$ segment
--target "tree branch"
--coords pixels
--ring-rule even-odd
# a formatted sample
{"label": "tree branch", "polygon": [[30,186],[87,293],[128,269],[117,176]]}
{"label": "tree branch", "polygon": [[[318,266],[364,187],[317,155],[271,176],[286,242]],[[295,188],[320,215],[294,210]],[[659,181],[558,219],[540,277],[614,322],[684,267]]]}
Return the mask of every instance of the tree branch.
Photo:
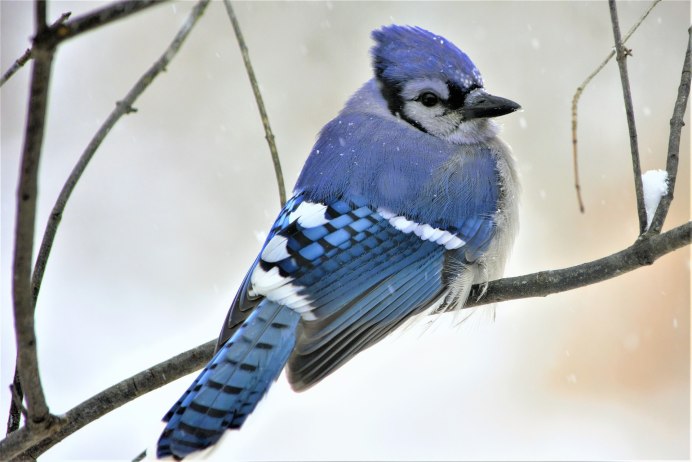
{"label": "tree branch", "polygon": [[[130,377],[108,388],[86,400],[69,411],[61,417],[61,424],[51,431],[45,432],[40,435],[31,435],[25,426],[13,433],[0,443],[0,459],[5,460],[17,457],[27,457],[36,458],[56,444],[83,427],[115,409],[147,393],[203,367],[213,354],[216,341],[215,339],[180,354]],[[33,436],[31,443],[27,444],[29,436]]]}
{"label": "tree branch", "polygon": [[[43,238],[32,277],[31,272],[31,263],[35,214],[36,182],[38,158],[31,157],[29,167],[25,168],[23,160],[18,203],[18,208],[15,267],[15,329],[17,333],[18,369],[29,406],[29,434],[33,424],[46,421],[43,425],[47,427],[57,422],[49,414],[38,376],[34,326],[34,310],[46,265],[65,206],[80,177],[102,141],[122,115],[131,112],[133,103],[173,58],[210,1],[201,0],[192,10],[188,18],[164,53],[139,80],[112,112],[86,148],[67,180],[52,210]],[[40,153],[40,139],[36,139],[39,126],[42,139],[49,74],[45,78],[42,101],[36,98],[32,79],[32,97],[30,101],[28,129],[33,153],[37,148]],[[34,71],[45,62],[42,42],[34,47],[36,56]],[[24,201],[31,204],[30,216],[20,207]],[[4,460],[13,457],[4,455],[4,446],[0,443],[0,459]],[[40,116],[40,126],[31,120]],[[50,48],[51,59],[55,48]],[[17,275],[26,275],[25,281]],[[36,106],[42,102],[42,107]],[[25,171],[32,175],[25,175]]]}
{"label": "tree branch", "polygon": [[[167,0],[128,0],[112,4],[76,18],[70,21],[66,21],[71,13],[65,13],[49,27],[45,28],[36,38],[47,45],[55,48],[63,41],[130,15],[163,2]],[[0,80],[0,87],[5,83],[25,64],[33,57],[33,48],[26,50],[24,54],[5,72]],[[45,4],[42,8],[45,14]]]}
{"label": "tree branch", "polygon": [[[475,285],[465,308],[503,301],[548,295],[574,289],[619,276],[623,273],[651,264],[660,257],[690,243],[692,221],[670,231],[650,237],[641,237],[629,248],[607,257],[577,266],[558,270],[541,272],[513,278],[508,278],[490,282],[484,297],[477,299],[482,290],[481,286]],[[216,343],[214,339],[163,362],[107,389],[74,408],[64,416],[62,426],[54,432],[51,439],[37,444],[24,452],[23,456],[36,457],[67,436],[112,410],[144,394],[203,367],[213,354]],[[27,430],[25,426],[0,443],[0,459],[4,454],[6,441]]]}
{"label": "tree branch", "polygon": [[[49,427],[52,423],[39,375],[33,305],[31,291],[31,262],[32,258],[36,209],[38,168],[43,140],[52,63],[55,49],[35,40],[28,112],[17,194],[17,201],[13,271],[13,300],[17,354],[18,372],[26,393],[27,407],[27,426],[32,429]],[[45,15],[46,4],[39,0],[35,6],[37,36],[46,28]]]}
{"label": "tree branch", "polygon": [[[572,117],[572,134],[573,156],[573,161],[574,181],[580,212],[584,213],[585,209],[581,192],[578,167],[578,155],[577,122],[578,118],[577,114],[579,101],[584,90],[590,82],[605,66],[615,55],[615,51],[613,49],[601,63],[581,84],[576,90],[572,100],[572,105],[571,109]],[[630,29],[623,39],[623,44],[627,41],[642,23],[652,10],[662,0],[654,0],[650,6],[635,24]]]}
{"label": "tree branch", "polygon": [[43,40],[56,46],[61,42],[81,34],[134,14],[148,8],[162,3],[167,0],[126,0],[117,2],[111,4],[53,27],[46,29]]}
{"label": "tree branch", "polygon": [[688,222],[665,233],[651,236],[642,236],[630,247],[607,257],[568,268],[558,270],[544,271],[527,275],[489,282],[485,295],[477,299],[482,290],[481,286],[475,285],[464,308],[468,308],[486,304],[532,297],[541,297],[582,287],[607,280],[644,266],[653,264],[659,257],[690,244],[692,222]]}
{"label": "tree branch", "polygon": [[690,91],[691,65],[690,58],[692,39],[692,27],[688,29],[688,41],[686,54],[684,60],[680,83],[672,117],[671,117],[666,169],[668,174],[668,190],[667,194],[663,196],[658,206],[651,224],[646,234],[656,234],[660,233],[671,203],[673,199],[678,167],[678,163],[681,131],[683,126],[685,125],[683,120]]}
{"label": "tree branch", "polygon": [[249,53],[236,16],[232,7],[230,0],[224,0],[225,6],[233,27],[240,49],[260,114],[265,132],[265,137],[268,143],[278,186],[281,206],[282,208],[286,201],[286,194],[282,170],[274,138],[255,74],[250,60]]}
{"label": "tree branch", "polygon": [[627,50],[623,45],[621,37],[615,0],[609,0],[610,12],[615,44],[616,58],[619,68],[623,91],[623,95],[629,131],[632,160],[637,208],[639,221],[640,235],[646,231],[647,221],[643,195],[643,188],[637,138],[632,99],[629,81],[626,61],[626,57],[631,54],[631,50]]}
{"label": "tree branch", "polygon": [[[165,0],[124,1],[105,7],[88,14],[78,17],[71,21],[67,21],[71,13],[63,13],[50,27],[46,27],[46,4],[44,0],[36,2],[36,14],[37,30],[32,48],[28,49],[10,68],[2,77],[0,87],[6,82],[27,62],[50,49],[50,61],[61,41],[87,31],[125,17],[161,2]],[[19,428],[19,410],[12,401],[8,418],[7,426],[8,434]],[[17,349],[17,365],[15,369],[15,377],[13,385],[19,397],[23,398],[22,391],[28,387],[21,384],[22,379],[18,371],[20,350]],[[32,281],[31,297],[33,301],[31,309],[33,311],[36,300],[37,291]],[[32,249],[26,256],[30,261],[33,254],[33,238],[32,240]],[[36,218],[31,218],[32,235],[33,237],[33,223]],[[43,113],[42,119],[46,115],[44,106]],[[43,131],[43,122],[41,122],[41,132]],[[45,67],[45,61],[40,66]],[[33,327],[33,313],[31,323]],[[30,116],[34,113],[30,112]]]}

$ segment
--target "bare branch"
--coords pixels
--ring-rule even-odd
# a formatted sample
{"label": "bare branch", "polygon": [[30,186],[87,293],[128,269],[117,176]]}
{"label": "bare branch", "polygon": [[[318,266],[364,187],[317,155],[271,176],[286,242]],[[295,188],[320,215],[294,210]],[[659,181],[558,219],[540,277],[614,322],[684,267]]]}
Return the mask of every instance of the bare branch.
{"label": "bare branch", "polygon": [[[16,430],[20,426],[22,412],[24,409],[22,403],[24,396],[18,369],[15,367],[13,382],[11,386],[12,392],[12,398],[10,406],[7,424],[7,432],[8,434]],[[3,76],[0,82],[1,87],[14,73],[33,57],[33,48],[26,50],[24,54],[17,60]],[[51,26],[55,26],[62,23],[69,18],[71,12],[65,12]],[[19,362],[17,357],[16,363]]]}
{"label": "bare branch", "polygon": [[52,209],[41,244],[35,265],[32,281],[32,292],[35,302],[39,293],[45,269],[62,216],[67,203],[75,187],[96,151],[110,131],[123,115],[134,112],[133,105],[137,99],[166,67],[178,51],[196,22],[203,13],[210,0],[201,0],[193,9],[188,18],[171,43],[162,55],[139,79],[122,100],[117,102],[115,108],[101,126],[89,143],[71,172],[62,189]]}
{"label": "bare branch", "polygon": [[[18,197],[18,208],[14,279],[15,317],[15,329],[17,333],[18,368],[29,406],[28,426],[12,434],[0,444],[0,460],[13,458],[16,452],[6,455],[4,441],[21,442],[27,446],[18,446],[21,452],[34,443],[43,431],[56,431],[63,426],[49,414],[38,376],[34,326],[34,309],[46,265],[63,211],[75,186],[96,150],[110,130],[122,115],[132,111],[132,105],[137,98],[166,67],[177,52],[210,1],[201,0],[193,9],[188,18],[164,53],[138,81],[122,101],[117,103],[116,107],[88,145],[67,180],[54,206],[46,228],[32,278],[31,265],[35,211],[37,164],[43,132],[50,67],[54,49],[44,50],[42,41],[35,46],[34,78],[39,72],[43,79],[32,79],[32,90],[27,127],[27,143],[23,160]],[[24,432],[24,437],[13,436],[20,431]],[[44,424],[41,428],[33,428],[38,423]],[[47,70],[43,69],[46,64],[48,56]]]}
{"label": "bare branch", "polygon": [[[581,192],[578,168],[578,155],[577,122],[578,118],[577,114],[579,101],[584,90],[591,81],[605,66],[615,55],[615,51],[613,49],[602,62],[581,84],[576,90],[573,97],[571,110],[572,116],[572,134],[573,156],[573,165],[575,186],[580,212],[584,213],[585,209]],[[654,0],[650,6],[634,25],[630,29],[623,39],[623,44],[627,41],[642,23],[652,10],[662,0]]]}
{"label": "bare branch", "polygon": [[246,69],[258,107],[265,132],[265,137],[268,143],[272,159],[279,191],[281,206],[282,208],[286,201],[286,194],[282,170],[274,138],[255,74],[250,60],[249,53],[236,16],[232,7],[230,0],[224,0],[225,5],[235,33],[243,58]]}
{"label": "bare branch", "polygon": [[[71,16],[70,12],[65,13],[49,27],[44,30],[41,35],[36,37],[40,41],[44,42],[46,46],[55,47],[62,41],[138,12],[149,7],[162,3],[167,0],[129,0],[115,3],[69,21],[66,20]],[[33,57],[33,47],[24,52],[3,75],[0,79],[0,87],[6,83],[13,75]],[[45,15],[45,1],[41,3]]]}
{"label": "bare branch", "polygon": [[0,460],[8,460],[19,456],[36,458],[56,444],[83,427],[115,409],[147,393],[203,367],[212,357],[216,341],[214,339],[145,370],[118,383],[89,398],[60,417],[60,425],[39,434],[32,434],[24,427],[8,436],[5,440],[0,441]]}
{"label": "bare branch", "polygon": [[[475,286],[465,308],[503,301],[548,295],[574,289],[619,276],[623,273],[651,264],[660,257],[691,243],[692,221],[667,232],[649,237],[643,235],[629,248],[607,257],[570,268],[542,272],[490,282],[485,296],[477,300],[482,289],[479,285]],[[74,408],[64,416],[60,429],[53,433],[54,436],[24,452],[24,456],[37,457],[54,444],[101,416],[133,399],[201,368],[212,356],[216,343],[215,339],[146,370],[100,393]],[[10,435],[5,441],[0,442],[0,458],[2,458],[5,442],[16,435],[27,431],[25,427]]]}
{"label": "bare branch", "polygon": [[[35,55],[37,47],[54,50],[58,43],[51,38],[49,31],[56,31],[61,40],[129,15],[156,4],[164,0],[148,1],[120,2],[75,19],[65,24],[71,13],[63,13],[49,28],[45,28],[45,18],[41,21],[45,30],[38,30],[34,42],[34,46],[25,53],[10,69],[3,77],[2,84],[9,79],[19,67]],[[32,310],[34,309],[45,267],[50,250],[64,206],[73,188],[91,156],[89,156],[78,175],[74,179],[75,170],[79,169],[79,162],[61,193],[58,202],[63,201],[56,223],[55,218],[57,204],[54,206],[41,246],[32,277]],[[19,424],[18,411],[12,403],[8,419],[8,433],[17,429]],[[103,129],[113,117],[111,113],[111,117],[96,135],[95,140],[101,134],[101,139],[96,142],[92,140],[90,147],[94,144],[94,151],[118,118],[115,118],[103,134]],[[23,389],[17,367],[15,367],[15,377],[13,385],[21,399]],[[37,19],[45,15],[45,2],[37,2]],[[64,35],[62,27],[75,31],[73,35]],[[80,157],[80,162],[84,160],[86,152]],[[125,112],[129,112],[128,107],[121,107]],[[30,251],[29,260],[32,255]]]}
{"label": "bare branch", "polygon": [[666,169],[668,174],[668,192],[660,201],[647,234],[656,234],[660,233],[674,195],[674,191],[677,174],[681,131],[684,124],[683,118],[686,110],[688,97],[690,92],[690,81],[691,77],[690,64],[690,52],[692,40],[692,27],[688,29],[688,41],[678,93],[670,123],[671,128],[669,138]]}
{"label": "bare branch", "polygon": [[[32,48],[25,50],[24,54],[14,62],[12,66],[5,72],[0,80],[0,87],[5,83],[23,66],[32,58],[33,49]],[[51,27],[55,27],[60,24],[67,20],[71,14],[70,12],[66,12],[61,15],[60,18],[53,23]]]}
{"label": "bare branch", "polygon": [[623,46],[619,25],[615,0],[609,0],[609,4],[615,45],[616,57],[620,73],[629,132],[637,207],[639,221],[640,235],[644,233],[647,225],[647,221],[643,195],[643,188],[637,137],[631,92],[628,75],[626,59],[632,52]]}
{"label": "bare branch", "polygon": [[162,3],[167,0],[123,0],[109,5],[60,24],[55,27],[51,27],[47,29],[41,38],[41,40],[56,46],[61,42],[74,37],[80,34],[108,24],[136,13],[148,8]]}
{"label": "bare branch", "polygon": [[[26,394],[27,406],[27,426],[32,429],[51,425],[51,418],[40,381],[36,343],[34,312],[31,291],[31,264],[33,248],[36,206],[38,169],[43,140],[47,103],[54,49],[39,42],[35,42],[28,111],[17,193],[17,201],[13,272],[13,300],[17,354],[18,372]],[[35,8],[37,36],[46,28],[45,17],[46,3],[38,1]]]}
{"label": "bare branch", "polygon": [[651,236],[642,236],[630,247],[607,257],[572,267],[558,270],[544,271],[527,275],[489,282],[486,294],[476,301],[476,297],[481,294],[481,287],[475,286],[464,308],[505,301],[533,297],[541,297],[582,287],[607,280],[641,267],[653,264],[659,257],[690,244],[692,222],[688,222],[665,233]]}
{"label": "bare branch", "polygon": [[[49,27],[44,29],[40,36],[37,35],[36,39],[53,48],[63,41],[130,15],[163,2],[167,0],[128,0],[112,4],[76,18],[70,21],[66,21],[71,13],[65,13]],[[26,51],[5,73],[0,80],[0,87],[7,81],[25,64],[33,57],[33,48]],[[45,2],[41,1],[41,7],[45,15]]]}

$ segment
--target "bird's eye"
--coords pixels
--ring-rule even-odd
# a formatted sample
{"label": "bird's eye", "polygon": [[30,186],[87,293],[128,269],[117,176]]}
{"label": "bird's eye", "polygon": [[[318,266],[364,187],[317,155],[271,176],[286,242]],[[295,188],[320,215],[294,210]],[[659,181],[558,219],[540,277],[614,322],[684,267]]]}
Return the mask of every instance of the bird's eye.
{"label": "bird's eye", "polygon": [[439,100],[439,98],[435,93],[429,92],[425,92],[420,95],[418,99],[424,106],[428,107],[432,107],[438,104]]}

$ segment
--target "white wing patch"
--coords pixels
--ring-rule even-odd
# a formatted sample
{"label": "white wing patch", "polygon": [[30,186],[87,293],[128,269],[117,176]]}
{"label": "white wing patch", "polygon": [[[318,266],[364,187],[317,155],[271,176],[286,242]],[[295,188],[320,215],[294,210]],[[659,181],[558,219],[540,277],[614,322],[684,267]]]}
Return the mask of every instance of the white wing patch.
{"label": "white wing patch", "polygon": [[396,215],[392,212],[385,209],[377,209],[378,213],[392,225],[397,229],[407,234],[412,232],[423,240],[427,240],[444,246],[449,250],[459,248],[465,245],[466,242],[450,232],[433,227],[427,224],[420,224],[401,216]]}
{"label": "white wing patch", "polygon": [[[314,308],[307,297],[298,293],[300,288],[292,284],[293,278],[281,276],[277,265],[266,271],[261,266],[257,265],[251,276],[251,283],[250,294],[255,295],[263,295],[269,300],[286,306],[301,314],[304,320],[313,320],[317,319],[311,312]],[[324,225],[329,221],[325,215],[327,206],[321,203],[303,202],[288,216],[288,222],[292,223],[296,221],[303,227],[308,228]],[[268,263],[276,263],[290,257],[287,247],[287,237],[276,235],[269,240],[260,256],[261,260]]]}
{"label": "white wing patch", "polygon": [[301,314],[304,320],[309,321],[317,319],[311,311],[314,307],[310,303],[306,296],[297,293],[300,288],[292,285],[293,278],[281,276],[278,267],[273,267],[268,271],[263,270],[260,265],[257,265],[251,276],[251,281],[252,287],[250,291],[253,295],[262,295],[274,302],[288,307]]}
{"label": "white wing patch", "polygon": [[299,204],[299,206],[294,211],[289,214],[288,221],[291,223],[297,220],[300,225],[306,228],[314,227],[323,225],[327,223],[328,219],[325,217],[326,205],[319,203],[314,203],[305,201]]}
{"label": "white wing patch", "polygon": [[253,272],[251,278],[252,290],[255,295],[262,295],[266,296],[271,292],[293,280],[289,277],[285,277],[280,275],[278,267],[273,267],[267,272],[258,265]]}
{"label": "white wing patch", "polygon": [[280,235],[275,235],[267,244],[261,254],[261,259],[269,263],[273,263],[278,262],[290,256],[287,250],[287,238]]}

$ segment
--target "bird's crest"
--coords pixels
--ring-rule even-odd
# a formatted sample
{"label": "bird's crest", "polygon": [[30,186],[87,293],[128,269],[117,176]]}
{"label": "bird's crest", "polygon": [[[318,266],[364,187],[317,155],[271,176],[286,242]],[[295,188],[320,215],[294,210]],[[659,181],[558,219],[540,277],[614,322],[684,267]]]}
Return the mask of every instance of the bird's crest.
{"label": "bird's crest", "polygon": [[372,50],[374,71],[379,80],[395,84],[412,80],[438,76],[443,80],[455,83],[463,90],[475,87],[483,87],[483,82],[480,73],[469,57],[452,43],[443,37],[439,36],[419,27],[391,25],[372,32],[372,38],[377,42]]}

